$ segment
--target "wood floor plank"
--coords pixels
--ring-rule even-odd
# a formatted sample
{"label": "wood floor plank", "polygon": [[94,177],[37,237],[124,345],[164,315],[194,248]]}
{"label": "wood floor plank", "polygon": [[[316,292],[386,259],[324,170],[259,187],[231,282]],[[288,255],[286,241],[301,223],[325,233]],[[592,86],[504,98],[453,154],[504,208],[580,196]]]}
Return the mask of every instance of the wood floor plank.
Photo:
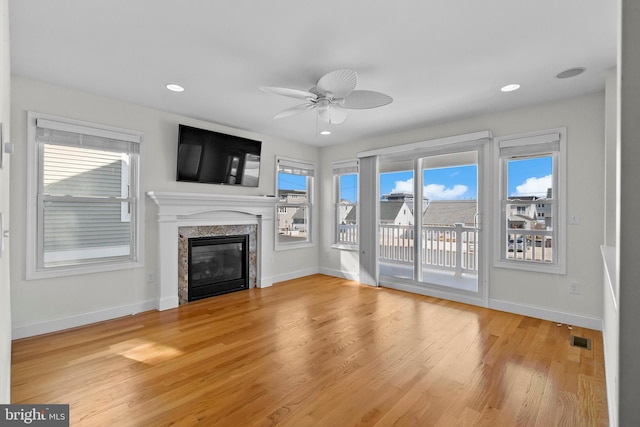
{"label": "wood floor plank", "polygon": [[[264,288],[242,291],[187,304],[161,313],[154,311],[56,333],[14,341],[12,352],[12,399],[14,403],[69,403],[72,426],[390,426],[607,426],[607,417],[602,338],[600,332],[575,327],[571,330],[546,321],[388,289],[373,288],[334,277],[315,275]],[[568,345],[571,333],[592,339],[592,351]]]}

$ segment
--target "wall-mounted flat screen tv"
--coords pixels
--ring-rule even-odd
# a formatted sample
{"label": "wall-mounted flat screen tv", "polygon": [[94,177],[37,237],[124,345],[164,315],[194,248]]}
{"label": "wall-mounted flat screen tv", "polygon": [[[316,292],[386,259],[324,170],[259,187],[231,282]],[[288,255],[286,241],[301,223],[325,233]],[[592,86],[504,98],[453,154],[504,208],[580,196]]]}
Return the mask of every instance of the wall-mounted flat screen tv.
{"label": "wall-mounted flat screen tv", "polygon": [[223,184],[257,187],[259,180],[261,141],[258,141],[180,124],[179,129],[177,165],[177,180],[182,181]]}

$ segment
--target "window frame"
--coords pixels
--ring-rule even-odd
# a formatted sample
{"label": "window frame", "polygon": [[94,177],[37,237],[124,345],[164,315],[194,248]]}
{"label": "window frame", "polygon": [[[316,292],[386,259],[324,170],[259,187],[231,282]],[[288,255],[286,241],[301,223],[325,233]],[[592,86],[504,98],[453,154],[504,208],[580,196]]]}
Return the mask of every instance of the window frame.
{"label": "window frame", "polygon": [[[333,248],[345,250],[359,250],[359,200],[360,196],[359,191],[359,182],[360,178],[359,169],[359,159],[353,159],[351,160],[337,161],[332,163],[333,201],[334,213],[333,217],[334,227],[332,246]],[[340,234],[340,208],[346,205],[340,201],[340,177],[348,175],[353,175],[355,174],[357,178],[356,195],[356,199],[355,203],[346,204],[356,210],[356,241],[352,244],[341,242],[339,238]]]}
{"label": "window frame", "polygon": [[[315,227],[314,212],[315,204],[314,202],[317,168],[315,163],[303,160],[289,158],[280,156],[276,156],[275,163],[275,194],[277,201],[275,207],[274,236],[274,248],[276,251],[311,247],[315,246]],[[305,241],[293,242],[281,242],[279,238],[279,213],[281,209],[293,205],[289,203],[281,203],[280,199],[278,182],[281,165],[294,169],[306,170],[310,172],[310,175],[306,175],[307,195],[307,199],[305,203],[296,203],[295,207],[305,206],[308,214],[307,219],[307,238]]]}
{"label": "window frame", "polygon": [[[494,190],[495,198],[495,208],[494,229],[499,238],[494,240],[494,267],[513,269],[555,274],[566,274],[567,191],[566,178],[567,173],[566,144],[566,128],[559,128],[494,138],[495,186]],[[507,162],[515,158],[532,158],[552,155],[553,192],[551,200],[543,202],[551,205],[553,222],[552,235],[553,263],[546,263],[529,260],[507,259],[507,207],[509,200],[507,185]],[[501,153],[501,149],[518,151],[522,153],[517,156]],[[533,202],[536,206],[541,202]]]}
{"label": "window frame", "polygon": [[[141,167],[143,132],[30,111],[27,114],[27,195],[26,200],[27,210],[26,245],[26,279],[31,280],[78,275],[143,267],[144,215],[144,202],[141,198],[142,190]],[[43,200],[49,196],[41,194],[41,184],[43,173],[44,144],[37,140],[37,124],[39,120],[58,130],[120,140],[138,144],[138,153],[132,156],[130,168],[130,186],[127,190],[129,194],[125,199],[130,202],[131,212],[121,211],[121,221],[130,223],[130,255],[128,259],[115,259],[58,266],[44,266],[41,261],[44,257],[43,235],[44,229],[42,218],[44,211]],[[59,196],[60,201],[65,198],[72,200],[73,196]]]}

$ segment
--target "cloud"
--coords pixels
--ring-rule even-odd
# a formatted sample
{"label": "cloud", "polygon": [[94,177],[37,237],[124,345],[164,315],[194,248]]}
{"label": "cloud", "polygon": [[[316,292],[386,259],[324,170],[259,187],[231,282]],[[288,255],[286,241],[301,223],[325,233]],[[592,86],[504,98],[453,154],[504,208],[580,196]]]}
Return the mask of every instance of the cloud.
{"label": "cloud", "polygon": [[423,192],[424,196],[431,200],[449,200],[459,198],[467,192],[468,188],[466,185],[458,184],[455,185],[451,188],[447,188],[443,185],[439,184],[430,184],[425,186]]}
{"label": "cloud", "polygon": [[516,192],[510,196],[532,196],[545,197],[549,188],[552,188],[552,174],[542,177],[531,177],[527,178],[524,182],[516,187]]}
{"label": "cloud", "polygon": [[[444,185],[440,184],[429,184],[424,187],[423,192],[423,196],[431,200],[450,200],[459,198],[465,194],[468,190],[468,186],[461,184],[457,184],[450,188],[448,188]],[[390,193],[408,193],[413,194],[413,177],[405,181],[396,181],[393,189]]]}
{"label": "cloud", "polygon": [[394,186],[394,187],[391,191],[391,193],[409,193],[413,194],[413,178],[411,178],[405,181],[395,181]]}

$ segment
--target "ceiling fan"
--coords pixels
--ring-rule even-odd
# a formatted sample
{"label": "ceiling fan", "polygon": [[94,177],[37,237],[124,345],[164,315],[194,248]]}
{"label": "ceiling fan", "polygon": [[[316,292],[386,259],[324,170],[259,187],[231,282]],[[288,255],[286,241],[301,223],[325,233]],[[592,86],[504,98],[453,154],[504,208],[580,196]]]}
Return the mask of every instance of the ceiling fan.
{"label": "ceiling fan", "polygon": [[355,90],[358,80],[357,72],[353,69],[345,68],[330,72],[321,77],[315,86],[308,91],[278,87],[259,87],[263,91],[298,99],[304,99],[305,103],[283,110],[273,118],[278,119],[288,117],[317,108],[318,117],[329,124],[339,124],[345,121],[347,114],[347,109],[369,109],[383,106],[390,103],[394,100],[384,93],[367,90]]}

